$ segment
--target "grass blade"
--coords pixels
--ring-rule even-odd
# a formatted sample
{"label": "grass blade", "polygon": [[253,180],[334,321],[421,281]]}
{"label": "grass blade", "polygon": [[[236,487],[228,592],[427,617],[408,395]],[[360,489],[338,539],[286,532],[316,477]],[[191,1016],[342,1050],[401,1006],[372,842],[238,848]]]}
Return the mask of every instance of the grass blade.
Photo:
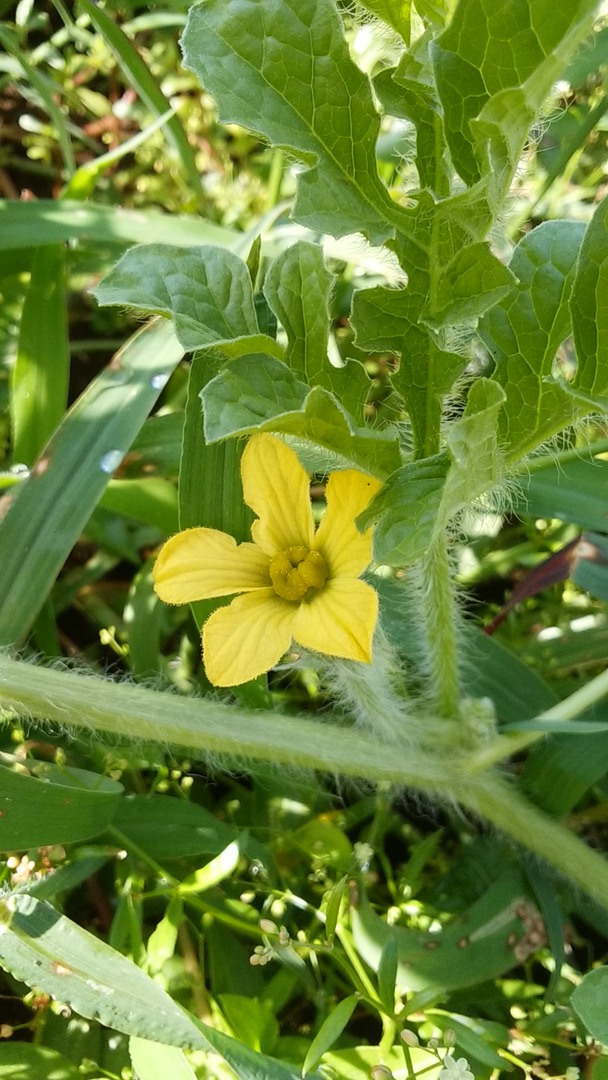
{"label": "grass blade", "polygon": [[168,322],[157,320],[142,328],[86,390],[70,410],[41,455],[28,478],[4,499],[5,512],[0,527],[0,547],[4,554],[0,564],[0,643],[7,645],[21,641],[31,627],[62,565],[100,498],[111,474],[121,461],[183,353]]}
{"label": "grass blade", "polygon": [[67,403],[70,357],[65,300],[65,250],[61,245],[38,248],[33,257],[29,287],[23,305],[16,362],[13,371],[13,392],[11,398],[13,430],[13,456],[15,461],[31,465],[64,415]]}
{"label": "grass blade", "polygon": [[152,211],[131,210],[70,200],[41,200],[36,201],[0,200],[0,240],[3,251],[60,243],[76,239],[104,244],[115,243],[124,247],[131,244],[155,242],[180,245],[187,247],[205,244],[212,244],[238,251],[245,238],[230,230],[193,217],[168,215]]}
{"label": "grass blade", "polygon": [[[121,28],[103,11],[89,0],[81,0],[81,6],[87,13],[98,31],[103,37],[121,69],[150,111],[157,117],[167,113],[171,106],[143,60]],[[198,201],[201,195],[201,184],[199,171],[196,165],[194,154],[178,116],[172,116],[166,123],[166,133],[168,141],[180,159],[191,190]]]}

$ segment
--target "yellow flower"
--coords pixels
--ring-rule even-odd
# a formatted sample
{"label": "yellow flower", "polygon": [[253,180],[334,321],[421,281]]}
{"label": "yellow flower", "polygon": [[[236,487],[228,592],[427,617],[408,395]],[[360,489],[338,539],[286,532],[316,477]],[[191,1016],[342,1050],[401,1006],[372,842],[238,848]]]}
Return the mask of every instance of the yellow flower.
{"label": "yellow flower", "polygon": [[233,687],[256,677],[276,664],[294,640],[301,646],[325,654],[370,663],[372,640],[378,612],[378,593],[359,578],[371,560],[371,529],[361,536],[354,522],[381,486],[379,481],[356,470],[336,471],[330,476],[326,491],[327,509],[316,532],[310,502],[308,477],[294,452],[278,438],[262,433],[251,438],[243,454],[241,465],[244,500],[257,516],[251,528],[253,542],[238,544],[230,535],[210,528],[192,528],[174,535],[162,547],[152,574],[157,595],[167,603],[177,604],[238,594],[229,605],[219,608],[205,621],[202,632],[204,666],[211,684]]}

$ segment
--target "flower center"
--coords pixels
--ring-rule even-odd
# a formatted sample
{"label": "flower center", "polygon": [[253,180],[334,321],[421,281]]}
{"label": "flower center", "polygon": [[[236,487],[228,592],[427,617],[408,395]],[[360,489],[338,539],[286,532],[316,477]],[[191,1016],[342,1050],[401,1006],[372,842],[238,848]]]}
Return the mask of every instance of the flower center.
{"label": "flower center", "polygon": [[275,554],[270,560],[269,573],[275,592],[284,599],[295,601],[301,600],[312,589],[318,589],[324,585],[328,576],[328,569],[325,560],[320,552],[310,550],[303,545],[295,545]]}

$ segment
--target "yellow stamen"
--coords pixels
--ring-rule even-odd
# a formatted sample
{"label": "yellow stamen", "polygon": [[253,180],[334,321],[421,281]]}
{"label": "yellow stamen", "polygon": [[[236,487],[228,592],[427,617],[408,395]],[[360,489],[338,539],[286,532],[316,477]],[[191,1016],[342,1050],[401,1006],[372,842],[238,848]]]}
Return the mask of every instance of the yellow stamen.
{"label": "yellow stamen", "polygon": [[304,545],[295,545],[274,555],[270,560],[269,573],[275,592],[284,599],[295,601],[301,600],[312,589],[319,589],[325,584],[329,571],[321,552],[308,550]]}

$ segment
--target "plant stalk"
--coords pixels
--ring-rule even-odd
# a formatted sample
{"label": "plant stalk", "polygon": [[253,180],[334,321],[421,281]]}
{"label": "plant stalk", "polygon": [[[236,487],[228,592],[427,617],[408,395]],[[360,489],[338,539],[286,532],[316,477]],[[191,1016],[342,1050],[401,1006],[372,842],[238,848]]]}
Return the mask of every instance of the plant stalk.
{"label": "plant stalk", "polygon": [[29,718],[42,718],[69,728],[84,729],[92,733],[108,732],[126,738],[187,748],[216,759],[220,756],[232,760],[257,760],[294,767],[309,768],[417,789],[442,800],[451,799],[486,819],[557,868],[595,899],[608,907],[608,863],[575,835],[526,800],[495,771],[474,778],[467,774],[465,757],[448,751],[444,757],[393,745],[379,745],[378,739],[359,731],[298,717],[251,710],[209,699],[194,699],[130,684],[114,683],[101,677],[39,667],[0,654],[0,703],[7,710],[17,710]]}
{"label": "plant stalk", "polygon": [[432,543],[426,553],[421,566],[421,605],[424,617],[425,650],[428,676],[434,709],[441,717],[454,718],[459,715],[461,694],[456,641],[456,608],[451,570],[445,534],[441,534]]}

